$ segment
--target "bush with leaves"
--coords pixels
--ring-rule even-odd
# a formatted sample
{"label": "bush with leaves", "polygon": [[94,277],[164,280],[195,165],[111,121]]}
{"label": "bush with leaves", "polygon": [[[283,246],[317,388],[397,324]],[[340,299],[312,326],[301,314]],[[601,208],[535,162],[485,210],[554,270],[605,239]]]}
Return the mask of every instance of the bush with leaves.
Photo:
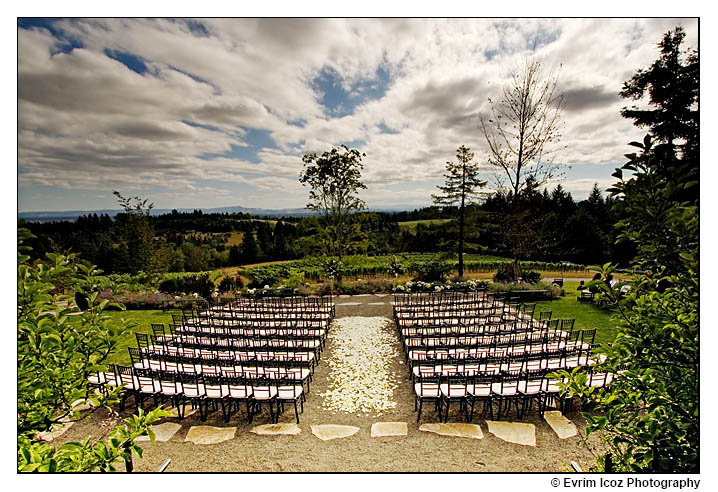
{"label": "bush with leaves", "polygon": [[[642,143],[632,142],[642,152],[627,155],[629,162],[613,174],[619,181],[608,191],[617,198],[616,206],[623,218],[616,224],[619,240],[635,244],[637,253],[632,266],[645,273],[635,275],[627,293],[623,292],[623,282],[612,286],[606,281],[616,268],[608,263],[601,268],[600,278],[587,284],[599,290],[605,300],[617,306],[621,317],[615,342],[604,349],[606,360],[594,369],[617,374],[609,388],[586,388],[586,375],[577,370],[570,375],[563,370],[559,375],[570,378],[564,389],[570,395],[577,395],[594,403],[599,415],[584,414],[588,421],[587,434],[601,430],[611,447],[610,460],[605,455],[598,458],[599,466],[621,472],[666,472],[695,473],[700,471],[699,448],[699,334],[698,313],[699,291],[699,229],[696,172],[699,163],[690,159],[688,153],[680,160],[668,138],[657,152],[649,134]],[[663,85],[672,75],[665,70],[672,63],[658,64],[661,69],[656,81]],[[678,47],[671,42],[670,33],[662,44],[665,55]],[[672,125],[673,119],[662,120],[659,112],[657,120]],[[651,94],[673,97],[670,91]],[[647,73],[643,77],[649,81],[653,76]],[[690,106],[694,103],[688,98],[683,100]]]}
{"label": "bush with leaves", "polygon": [[[161,410],[142,420],[133,423],[125,430],[118,430],[101,454],[88,440],[82,445],[70,444],[57,449],[40,442],[39,433],[46,432],[54,427],[83,417],[78,411],[78,402],[87,402],[91,408],[97,409],[116,401],[119,388],[104,394],[96,394],[89,389],[88,378],[91,373],[106,369],[103,363],[117,345],[120,337],[132,327],[127,321],[116,323],[103,311],[111,305],[106,299],[98,302],[99,293],[96,267],[83,265],[75,255],[48,254],[45,261],[35,266],[30,263],[23,243],[33,236],[27,229],[18,228],[18,272],[17,397],[18,469],[22,471],[75,471],[108,470],[117,458],[130,460],[135,447],[134,440],[138,435],[147,435],[149,421],[163,415]],[[72,303],[77,292],[87,299],[88,307],[84,312]],[[98,465],[98,459],[104,460],[105,465]],[[93,456],[87,456],[91,447]],[[120,305],[114,305],[118,309],[125,309]]]}
{"label": "bush with leaves", "polygon": [[453,270],[453,266],[447,262],[438,257],[433,257],[425,262],[418,262],[411,265],[410,270],[414,275],[414,281],[427,282],[427,283],[436,282],[444,282]]}

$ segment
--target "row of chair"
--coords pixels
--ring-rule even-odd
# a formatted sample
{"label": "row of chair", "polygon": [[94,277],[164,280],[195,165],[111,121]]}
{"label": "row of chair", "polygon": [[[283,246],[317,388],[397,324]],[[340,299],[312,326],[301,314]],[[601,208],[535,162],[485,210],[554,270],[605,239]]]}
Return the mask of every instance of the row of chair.
{"label": "row of chair", "polygon": [[206,422],[210,405],[216,410],[221,406],[224,421],[228,423],[232,410],[237,410],[241,401],[246,405],[248,422],[252,422],[253,416],[260,412],[262,403],[268,404],[272,423],[276,423],[286,404],[291,402],[294,406],[296,419],[299,424],[298,402],[303,412],[303,404],[306,399],[303,386],[290,377],[281,378],[257,377],[257,378],[233,375],[218,375],[196,374],[115,365],[110,372],[99,373],[94,382],[99,386],[121,386],[120,409],[124,409],[126,400],[130,397],[134,397],[137,408],[143,408],[145,401],[151,399],[155,406],[168,401],[176,408],[180,419],[184,418],[187,403],[199,409],[201,420]]}

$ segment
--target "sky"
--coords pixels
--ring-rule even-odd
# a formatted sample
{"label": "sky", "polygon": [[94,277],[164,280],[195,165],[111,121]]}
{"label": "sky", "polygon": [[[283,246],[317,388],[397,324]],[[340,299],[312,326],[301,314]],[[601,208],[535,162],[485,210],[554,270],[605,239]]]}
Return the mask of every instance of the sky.
{"label": "sky", "polygon": [[444,174],[446,161],[454,160],[458,146],[470,146],[491,188],[496,170],[487,165],[487,145],[478,125],[480,116],[489,114],[488,98],[497,99],[502,86],[529,56],[543,61],[544,73],[557,75],[566,100],[557,162],[566,169],[561,184],[578,200],[586,198],[595,182],[603,190],[615,182],[610,173],[625,162],[631,140],[641,140],[645,132],[620,116],[620,108],[632,104],[618,96],[624,81],[659,57],[657,45],[664,33],[681,24],[687,32],[684,47],[698,48],[698,21],[694,18],[453,18],[187,19],[155,18],[17,19],[17,181],[18,211],[119,209],[112,190],[149,199],[158,208],[208,208],[234,206],[272,209],[304,207],[309,193],[298,181],[303,154],[320,153],[342,144],[364,152],[362,179],[368,188],[361,195],[369,207],[414,207],[430,205]]}

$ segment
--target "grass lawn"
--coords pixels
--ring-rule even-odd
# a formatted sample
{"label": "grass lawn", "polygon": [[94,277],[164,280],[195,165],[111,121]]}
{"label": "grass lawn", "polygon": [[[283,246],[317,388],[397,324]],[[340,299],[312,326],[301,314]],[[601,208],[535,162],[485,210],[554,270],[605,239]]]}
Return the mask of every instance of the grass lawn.
{"label": "grass lawn", "polygon": [[133,321],[137,324],[129,333],[120,338],[120,340],[113,354],[108,357],[107,363],[114,364],[129,365],[130,361],[129,355],[127,347],[137,347],[135,332],[142,333],[152,334],[151,323],[162,323],[166,325],[172,322],[171,312],[158,310],[132,310],[130,311],[106,311],[113,319],[118,321],[123,318],[129,321]]}
{"label": "grass lawn", "polygon": [[535,317],[538,318],[540,311],[552,311],[552,319],[576,319],[574,329],[597,329],[595,343],[606,344],[612,342],[617,334],[617,321],[619,314],[616,309],[600,308],[590,303],[581,303],[577,301],[577,292],[578,282],[564,282],[564,288],[565,296],[552,301],[544,301],[536,303]]}

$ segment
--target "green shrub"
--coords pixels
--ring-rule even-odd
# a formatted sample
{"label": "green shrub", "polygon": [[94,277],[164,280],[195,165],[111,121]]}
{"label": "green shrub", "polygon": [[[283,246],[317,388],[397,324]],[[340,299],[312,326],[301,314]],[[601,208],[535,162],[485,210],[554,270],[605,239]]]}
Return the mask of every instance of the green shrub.
{"label": "green shrub", "polygon": [[453,266],[447,262],[443,261],[436,257],[434,257],[423,263],[415,263],[411,265],[411,271],[414,275],[414,281],[431,283],[432,282],[443,282],[453,270]]}
{"label": "green shrub", "polygon": [[541,278],[541,273],[534,271],[521,271],[519,276],[524,282],[528,282],[530,284],[535,284],[539,282]]}
{"label": "green shrub", "polygon": [[217,287],[220,292],[227,292],[234,291],[238,290],[242,288],[242,282],[240,277],[224,276]]}
{"label": "green shrub", "polygon": [[159,285],[158,290],[161,292],[173,294],[178,294],[184,292],[184,280],[179,277],[174,277],[172,278],[168,278],[162,281]]}
{"label": "green shrub", "polygon": [[215,287],[213,283],[210,279],[209,273],[203,275],[199,275],[195,277],[186,277],[184,280],[184,293],[196,293],[200,296],[206,299],[210,298]]}
{"label": "green shrub", "polygon": [[515,269],[513,263],[504,263],[499,266],[498,270],[494,276],[492,280],[496,283],[510,283],[515,281],[517,277]]}
{"label": "green shrub", "polygon": [[280,282],[281,279],[286,277],[289,273],[288,268],[283,265],[267,265],[269,266],[258,267],[247,271],[247,274],[250,278],[250,282],[249,287],[254,288],[262,288],[265,286],[273,286]]}

